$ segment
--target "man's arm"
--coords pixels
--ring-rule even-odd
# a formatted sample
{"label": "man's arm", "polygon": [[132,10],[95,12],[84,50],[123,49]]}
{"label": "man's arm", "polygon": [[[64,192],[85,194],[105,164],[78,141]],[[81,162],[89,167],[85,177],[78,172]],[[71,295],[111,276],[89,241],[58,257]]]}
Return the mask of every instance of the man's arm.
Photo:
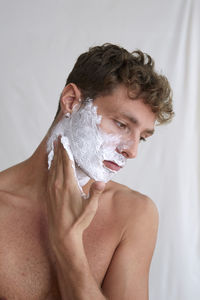
{"label": "man's arm", "polygon": [[134,214],[133,218],[129,220],[124,237],[120,243],[114,254],[108,270],[104,279],[102,286],[102,290],[105,296],[110,300],[148,300],[148,284],[149,270],[152,257],[156,242],[158,226],[158,220],[159,218],[157,208],[151,199],[147,197],[142,199],[141,203]]}
{"label": "man's arm", "polygon": [[57,257],[57,273],[60,290],[62,296],[62,300],[104,300],[106,299],[103,295],[94,278],[91,272],[86,255],[84,249],[83,244],[78,238],[77,243],[73,236],[70,242],[68,239],[68,246],[63,248],[63,256],[59,250],[59,254]]}

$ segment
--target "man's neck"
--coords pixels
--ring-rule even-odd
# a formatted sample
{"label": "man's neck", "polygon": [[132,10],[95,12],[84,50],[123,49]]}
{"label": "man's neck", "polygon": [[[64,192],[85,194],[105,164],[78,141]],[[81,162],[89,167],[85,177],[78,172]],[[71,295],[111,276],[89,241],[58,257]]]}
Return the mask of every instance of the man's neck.
{"label": "man's neck", "polygon": [[46,191],[47,181],[48,176],[47,159],[46,142],[47,138],[46,135],[40,144],[31,157],[24,161],[6,170],[1,173],[1,184],[0,189],[4,190],[19,196],[31,198],[29,199],[32,200],[38,201],[41,197],[45,195]]}

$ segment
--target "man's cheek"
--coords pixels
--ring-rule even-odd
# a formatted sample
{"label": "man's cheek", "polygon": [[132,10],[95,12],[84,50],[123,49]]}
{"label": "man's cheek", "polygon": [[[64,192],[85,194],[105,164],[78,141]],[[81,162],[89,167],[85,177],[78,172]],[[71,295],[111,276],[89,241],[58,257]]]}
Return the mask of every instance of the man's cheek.
{"label": "man's cheek", "polygon": [[120,134],[120,129],[118,128],[117,127],[113,119],[109,119],[102,117],[101,123],[98,126],[98,128],[104,132],[104,133],[109,134],[116,135],[120,135],[121,133]]}

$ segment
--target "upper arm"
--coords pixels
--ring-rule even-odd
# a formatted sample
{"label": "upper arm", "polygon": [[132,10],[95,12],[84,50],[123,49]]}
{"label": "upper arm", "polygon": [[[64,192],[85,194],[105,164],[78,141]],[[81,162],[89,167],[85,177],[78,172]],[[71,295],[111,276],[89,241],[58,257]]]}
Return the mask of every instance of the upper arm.
{"label": "upper arm", "polygon": [[109,300],[148,300],[148,284],[149,270],[152,257],[156,242],[158,226],[158,211],[155,205],[151,199],[147,197],[144,198],[137,209],[133,213],[133,217],[128,221],[124,237],[115,251],[102,285],[102,291]]}

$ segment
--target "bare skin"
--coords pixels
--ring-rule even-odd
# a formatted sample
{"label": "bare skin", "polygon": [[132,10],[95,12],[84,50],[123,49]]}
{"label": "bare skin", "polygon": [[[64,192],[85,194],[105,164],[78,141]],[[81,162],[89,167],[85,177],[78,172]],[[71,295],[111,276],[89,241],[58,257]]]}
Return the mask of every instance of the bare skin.
{"label": "bare skin", "polygon": [[[68,299],[62,297],[58,280],[55,269],[54,251],[49,241],[49,236],[46,205],[47,192],[46,188],[48,179],[46,145],[46,136],[33,155],[27,160],[5,171],[0,173],[0,299],[8,300],[19,299],[55,300]],[[92,275],[99,288],[108,299],[131,299],[148,300],[148,273],[155,245],[158,225],[158,212],[152,200],[146,196],[114,182],[109,181],[100,197],[97,211],[89,226],[83,231],[83,244]],[[143,124],[133,130],[131,135],[138,140],[144,128],[152,126],[154,120],[152,112],[143,110]],[[106,116],[101,128],[106,129],[110,114],[109,106],[99,105],[101,114]],[[137,153],[136,142],[131,149],[127,149],[125,155],[129,158],[135,157]],[[92,180],[84,188],[85,194],[91,189]],[[65,92],[62,102],[67,99]],[[125,95],[121,88],[121,97]],[[67,112],[63,109],[63,114]],[[97,102],[102,100],[98,98]]]}

